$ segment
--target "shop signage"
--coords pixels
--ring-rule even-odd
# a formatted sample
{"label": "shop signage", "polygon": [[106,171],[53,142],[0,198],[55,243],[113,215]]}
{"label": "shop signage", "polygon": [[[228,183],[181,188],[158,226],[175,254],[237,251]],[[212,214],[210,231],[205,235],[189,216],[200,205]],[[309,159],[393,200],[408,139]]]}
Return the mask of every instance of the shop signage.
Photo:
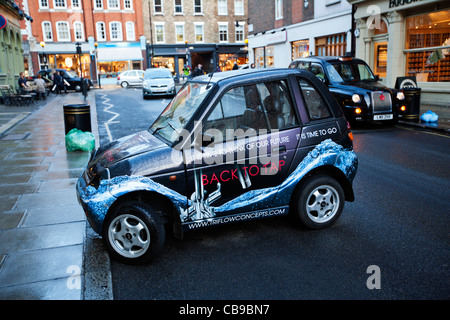
{"label": "shop signage", "polygon": [[7,24],[7,20],[6,17],[1,14],[0,15],[0,30],[4,28],[4,26],[5,28]]}
{"label": "shop signage", "polygon": [[267,43],[269,44],[273,44],[277,43],[286,42],[287,38],[287,33],[285,29],[284,31],[280,31],[272,33],[267,36]]}
{"label": "shop signage", "polygon": [[389,8],[397,7],[409,4],[416,2],[423,1],[421,0],[388,0],[389,2]]}

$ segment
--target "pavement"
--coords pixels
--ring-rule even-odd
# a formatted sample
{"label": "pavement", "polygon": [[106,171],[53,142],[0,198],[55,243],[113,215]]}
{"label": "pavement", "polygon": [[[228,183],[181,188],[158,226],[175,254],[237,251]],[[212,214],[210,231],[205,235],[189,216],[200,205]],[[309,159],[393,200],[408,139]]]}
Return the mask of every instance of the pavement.
{"label": "pavement", "polygon": [[[63,105],[68,104],[84,103],[83,96],[79,93],[52,95],[44,101],[39,101],[31,106],[11,106],[0,105],[0,170],[1,174],[0,189],[0,300],[109,300],[113,299],[109,258],[100,237],[92,231],[76,198],[75,185],[89,158],[90,152],[70,152],[66,150]],[[437,123],[427,123],[420,121],[400,121],[400,125],[450,134],[450,106],[444,107],[428,105],[421,105],[420,115],[429,110],[439,115]],[[90,105],[92,129],[98,147],[99,141],[95,100],[95,95],[100,89],[90,90],[86,103]]]}

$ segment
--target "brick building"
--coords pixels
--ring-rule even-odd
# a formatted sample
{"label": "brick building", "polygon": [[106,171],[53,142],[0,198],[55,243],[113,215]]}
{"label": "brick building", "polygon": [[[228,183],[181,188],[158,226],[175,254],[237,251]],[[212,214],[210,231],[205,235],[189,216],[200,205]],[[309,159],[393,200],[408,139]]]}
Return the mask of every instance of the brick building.
{"label": "brick building", "polygon": [[[43,68],[60,68],[71,70],[80,75],[95,80],[97,79],[97,69],[103,77],[115,76],[120,71],[130,69],[141,69],[145,67],[145,41],[142,37],[144,32],[141,0],[22,0],[22,6],[34,19],[33,23],[22,28],[29,46],[29,53],[31,62],[30,73],[34,73]],[[77,46],[81,47],[81,54],[77,54]]]}
{"label": "brick building", "polygon": [[310,55],[322,56],[327,55],[337,56],[353,52],[352,45],[352,32],[353,28],[352,7],[346,0],[249,0],[249,18],[250,22],[248,43],[249,53],[249,60],[259,68],[287,67],[292,60]]}
{"label": "brick building", "polygon": [[148,56],[154,65],[168,67],[175,74],[180,75],[185,64],[194,67],[198,64],[202,64],[206,72],[214,71],[219,65],[222,70],[230,70],[236,61],[239,65],[247,63],[247,53],[246,40],[248,33],[248,0],[144,0],[143,4],[144,26],[144,31],[147,42]]}

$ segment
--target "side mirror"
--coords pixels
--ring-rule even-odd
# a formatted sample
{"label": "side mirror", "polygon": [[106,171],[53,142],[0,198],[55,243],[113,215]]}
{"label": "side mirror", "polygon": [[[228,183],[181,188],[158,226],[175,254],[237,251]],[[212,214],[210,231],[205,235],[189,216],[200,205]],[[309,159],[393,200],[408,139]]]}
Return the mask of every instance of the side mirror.
{"label": "side mirror", "polygon": [[379,75],[375,75],[374,77],[375,81],[381,81]]}

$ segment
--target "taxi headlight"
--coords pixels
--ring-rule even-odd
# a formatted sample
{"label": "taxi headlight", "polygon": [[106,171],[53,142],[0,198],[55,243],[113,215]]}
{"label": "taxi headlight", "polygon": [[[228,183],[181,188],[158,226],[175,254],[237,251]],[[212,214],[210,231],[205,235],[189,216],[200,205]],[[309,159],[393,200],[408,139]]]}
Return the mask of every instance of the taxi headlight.
{"label": "taxi headlight", "polygon": [[398,91],[396,96],[398,100],[404,100],[405,97],[403,92],[402,91]]}
{"label": "taxi headlight", "polygon": [[357,94],[353,94],[352,99],[353,102],[356,103],[362,102],[361,101],[361,97]]}

